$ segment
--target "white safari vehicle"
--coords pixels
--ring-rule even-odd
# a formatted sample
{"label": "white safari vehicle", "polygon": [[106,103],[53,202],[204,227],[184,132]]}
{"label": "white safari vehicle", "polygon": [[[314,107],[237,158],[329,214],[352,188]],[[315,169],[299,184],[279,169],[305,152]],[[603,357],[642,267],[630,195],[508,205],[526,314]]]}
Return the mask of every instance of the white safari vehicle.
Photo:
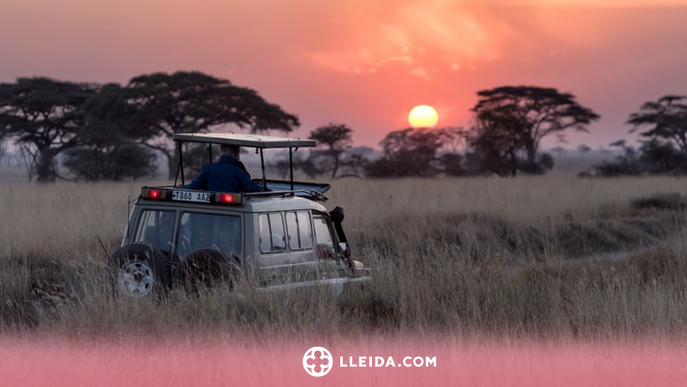
{"label": "white safari vehicle", "polygon": [[[316,146],[315,141],[266,136],[238,134],[174,134],[178,149],[182,149],[182,142],[208,143],[208,159],[212,160],[212,144],[227,144],[256,149],[260,154],[263,179],[254,179],[269,191],[254,193],[197,191],[176,188],[177,180],[173,186],[143,187],[139,198],[135,201],[121,247],[109,259],[108,268],[117,293],[139,298],[154,294],[161,294],[178,284],[195,290],[201,284],[210,286],[220,284],[231,288],[240,280],[260,289],[274,290],[323,285],[342,291],[348,283],[370,280],[369,274],[362,264],[352,258],[342,226],[343,211],[339,206],[329,211],[321,204],[328,199],[324,194],[331,186],[324,184],[293,182],[293,165],[289,181],[266,180],[263,149],[288,148],[291,162],[292,152],[299,148]],[[179,174],[184,185],[183,160],[180,156]]]}

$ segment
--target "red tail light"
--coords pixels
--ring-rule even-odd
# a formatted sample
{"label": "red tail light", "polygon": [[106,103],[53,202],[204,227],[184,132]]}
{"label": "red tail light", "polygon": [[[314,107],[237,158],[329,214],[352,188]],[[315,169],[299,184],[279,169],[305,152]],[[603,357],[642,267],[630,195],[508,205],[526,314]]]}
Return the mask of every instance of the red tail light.
{"label": "red tail light", "polygon": [[152,199],[160,199],[161,195],[161,191],[159,190],[149,190],[148,195],[149,198]]}
{"label": "red tail light", "polygon": [[241,194],[231,193],[218,193],[215,197],[215,202],[226,204],[241,204],[242,202],[242,196]]}
{"label": "red tail light", "polygon": [[152,199],[156,200],[165,199],[169,196],[168,195],[166,190],[158,189],[146,188],[142,188],[141,192],[141,196],[144,198],[148,199]]}

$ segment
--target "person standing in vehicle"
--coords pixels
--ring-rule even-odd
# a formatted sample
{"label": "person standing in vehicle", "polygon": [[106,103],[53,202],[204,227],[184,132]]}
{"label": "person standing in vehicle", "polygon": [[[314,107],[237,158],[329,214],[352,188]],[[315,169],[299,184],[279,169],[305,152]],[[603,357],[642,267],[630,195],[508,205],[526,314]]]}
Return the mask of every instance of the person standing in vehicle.
{"label": "person standing in vehicle", "polygon": [[240,161],[240,146],[220,145],[220,157],[218,162],[205,165],[202,169],[197,177],[190,183],[183,186],[183,188],[189,189],[215,191],[222,192],[260,192],[264,191],[262,186],[252,181],[244,166]]}

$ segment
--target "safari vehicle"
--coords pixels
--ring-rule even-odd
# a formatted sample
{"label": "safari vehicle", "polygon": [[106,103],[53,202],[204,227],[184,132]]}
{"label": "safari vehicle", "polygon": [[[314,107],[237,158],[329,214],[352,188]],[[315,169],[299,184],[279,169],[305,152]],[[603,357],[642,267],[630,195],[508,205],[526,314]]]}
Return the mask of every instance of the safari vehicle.
{"label": "safari vehicle", "polygon": [[343,209],[336,207],[330,212],[323,206],[330,184],[294,182],[292,164],[289,181],[266,180],[263,149],[288,148],[290,162],[295,149],[316,146],[315,141],[243,134],[175,134],[173,138],[181,151],[183,142],[208,143],[208,156],[212,162],[212,144],[223,144],[254,148],[261,155],[262,179],[254,179],[268,189],[264,192],[252,193],[198,191],[176,188],[179,177],[184,185],[182,155],[174,186],[144,186],[134,204],[121,246],[109,259],[108,266],[117,293],[137,298],[163,293],[175,285],[197,288],[200,284],[212,285],[221,283],[233,288],[237,281],[244,281],[262,290],[274,290],[313,286],[330,286],[340,293],[347,284],[369,280],[370,276],[362,264],[352,258],[341,223],[344,218]]}

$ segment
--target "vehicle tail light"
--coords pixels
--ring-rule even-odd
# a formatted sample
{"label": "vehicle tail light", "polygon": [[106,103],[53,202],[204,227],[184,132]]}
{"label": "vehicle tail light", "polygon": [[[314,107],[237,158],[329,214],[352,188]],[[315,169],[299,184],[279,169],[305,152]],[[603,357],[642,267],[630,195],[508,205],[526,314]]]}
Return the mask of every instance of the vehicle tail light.
{"label": "vehicle tail light", "polygon": [[155,200],[166,199],[168,196],[168,190],[157,189],[151,188],[142,188],[141,192],[141,196],[146,199],[151,199]]}
{"label": "vehicle tail light", "polygon": [[215,197],[215,202],[219,203],[230,204],[241,204],[242,202],[242,196],[241,194],[229,193],[218,193]]}

